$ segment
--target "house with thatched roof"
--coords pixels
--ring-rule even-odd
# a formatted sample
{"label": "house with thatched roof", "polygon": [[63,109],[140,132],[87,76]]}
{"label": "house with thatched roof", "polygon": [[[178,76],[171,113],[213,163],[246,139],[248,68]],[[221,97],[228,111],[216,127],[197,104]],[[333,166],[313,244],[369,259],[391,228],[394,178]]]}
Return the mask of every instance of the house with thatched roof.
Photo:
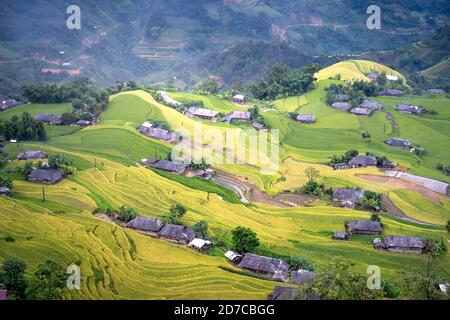
{"label": "house with thatched roof", "polygon": [[91,122],[87,120],[81,120],[77,121],[76,125],[82,127],[86,127],[91,125]]}
{"label": "house with thatched roof", "polygon": [[412,253],[418,254],[422,254],[425,247],[425,241],[417,237],[413,236],[386,236],[384,239],[384,245],[386,249],[391,252],[395,252]]}
{"label": "house with thatched roof", "polygon": [[246,253],[238,266],[241,268],[249,270],[258,273],[266,275],[270,277],[275,280],[282,281],[287,281],[287,273],[289,269],[289,265],[282,260],[274,258],[256,255],[251,253]]}
{"label": "house with thatched roof", "polygon": [[372,114],[373,110],[372,109],[357,107],[350,110],[351,113],[357,115],[370,116]]}
{"label": "house with thatched roof", "polygon": [[0,109],[1,111],[17,106],[21,104],[21,102],[14,99],[5,99],[7,100],[2,100],[0,105]]}
{"label": "house with thatched roof", "polygon": [[335,102],[331,104],[331,106],[332,108],[344,111],[349,111],[351,109],[351,105],[349,103],[345,102]]}
{"label": "house with thatched roof", "polygon": [[159,160],[151,165],[153,168],[161,170],[178,174],[182,174],[186,171],[187,167],[186,165],[182,164],[175,163],[168,160]]}
{"label": "house with thatched roof", "polygon": [[376,221],[366,220],[352,220],[348,222],[347,222],[345,226],[346,227],[346,231],[349,235],[356,234],[381,234],[383,230],[380,222]]}
{"label": "house with thatched roof", "polygon": [[33,160],[44,159],[48,157],[47,153],[42,150],[27,150],[23,152],[22,152],[17,155],[17,160]]}
{"label": "house with thatched roof", "polygon": [[257,122],[253,122],[252,125],[253,128],[259,131],[260,130],[266,129],[264,128],[266,127],[262,124]]}
{"label": "house with thatched roof", "polygon": [[250,122],[251,120],[251,116],[250,112],[244,111],[235,111],[237,110],[233,111],[224,116],[223,121],[223,122],[227,122],[230,123],[233,121],[237,121]]}
{"label": "house with thatched roof", "polygon": [[372,243],[374,248],[379,250],[384,249],[385,249],[385,246],[383,242],[380,238],[375,238]]}
{"label": "house with thatched roof", "polygon": [[401,96],[403,95],[403,91],[402,90],[394,89],[387,89],[382,91],[378,94],[381,96]]}
{"label": "house with thatched roof", "polygon": [[367,167],[370,166],[377,166],[378,162],[376,158],[372,156],[365,156],[360,155],[353,157],[348,163],[349,166],[353,168]]}
{"label": "house with thatched roof", "polygon": [[335,204],[345,208],[354,208],[359,200],[363,198],[363,192],[360,190],[356,189],[338,188],[333,191],[333,200]]}
{"label": "house with thatched roof", "polygon": [[158,233],[162,228],[164,224],[162,221],[148,217],[140,216],[139,216],[134,219],[130,221],[126,224],[126,227],[137,230],[137,231],[150,235],[156,236]]}
{"label": "house with thatched roof", "polygon": [[383,106],[382,104],[375,101],[370,100],[368,99],[364,99],[364,100],[360,105],[361,108],[365,108],[375,110],[380,110]]}
{"label": "house with thatched roof", "polygon": [[193,229],[187,226],[170,224],[165,224],[158,233],[158,237],[174,242],[182,244],[189,244],[196,236],[196,235]]}
{"label": "house with thatched roof", "polygon": [[157,140],[169,142],[172,142],[176,141],[176,133],[162,128],[156,127],[155,126],[149,127],[141,126],[138,130],[140,133],[146,136]]}
{"label": "house with thatched roof", "polygon": [[348,235],[344,232],[342,232],[336,231],[335,233],[334,231],[333,238],[335,240],[346,240],[348,239]]}
{"label": "house with thatched roof", "polygon": [[276,286],[271,294],[268,295],[268,300],[274,301],[276,300],[283,301],[290,300],[294,300],[297,298],[298,292],[298,288]]}
{"label": "house with thatched roof", "polygon": [[59,115],[51,114],[39,113],[33,118],[37,121],[45,123],[51,125],[61,125],[62,123],[61,116]]}
{"label": "house with thatched roof", "polygon": [[8,187],[0,187],[0,195],[5,196],[7,196],[9,194],[10,190]]}
{"label": "house with thatched roof", "polygon": [[194,238],[188,245],[188,247],[190,247],[200,252],[204,252],[208,251],[211,247],[212,244],[211,241],[199,238]]}
{"label": "house with thatched roof", "polygon": [[224,255],[227,259],[233,263],[238,263],[242,260],[243,256],[239,254],[232,250],[228,250]]}
{"label": "house with thatched roof", "polygon": [[314,123],[316,121],[316,117],[314,115],[306,114],[299,114],[298,116],[297,114],[296,120],[301,123]]}
{"label": "house with thatched roof", "polygon": [[217,116],[218,116],[219,112],[205,108],[191,107],[186,110],[185,110],[184,114],[189,117],[204,119],[213,121],[216,120]]}
{"label": "house with thatched roof", "polygon": [[299,271],[295,271],[291,272],[291,278],[290,283],[292,283],[298,285],[313,284],[316,280],[318,275],[314,272],[306,270],[297,270]]}
{"label": "house with thatched roof", "polygon": [[28,181],[36,183],[49,185],[54,184],[58,182],[64,178],[64,174],[63,171],[59,170],[36,169],[31,172],[27,177]]}
{"label": "house with thatched roof", "polygon": [[409,104],[397,104],[395,108],[396,111],[404,113],[413,114],[419,115],[425,113],[425,109],[421,107]]}
{"label": "house with thatched roof", "polygon": [[408,140],[404,139],[396,138],[392,138],[385,141],[385,144],[395,147],[407,149],[411,149],[412,147],[412,142]]}
{"label": "house with thatched roof", "polygon": [[236,94],[238,95],[234,95],[231,99],[231,101],[237,104],[244,104],[245,102],[245,96],[241,94]]}

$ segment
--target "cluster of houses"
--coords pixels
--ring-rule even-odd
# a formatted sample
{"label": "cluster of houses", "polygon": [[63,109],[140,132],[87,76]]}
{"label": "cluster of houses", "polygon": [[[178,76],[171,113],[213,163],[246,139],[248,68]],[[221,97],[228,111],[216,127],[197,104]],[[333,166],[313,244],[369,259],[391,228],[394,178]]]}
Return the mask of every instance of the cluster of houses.
{"label": "cluster of houses", "polygon": [[152,158],[147,159],[142,159],[141,162],[145,166],[164,171],[180,175],[185,175],[189,177],[200,177],[207,180],[211,178],[214,173],[214,170],[210,168],[202,169],[192,169],[187,165],[181,163],[177,163],[167,160],[159,160]]}
{"label": "cluster of houses", "polygon": [[[31,171],[31,173],[27,175],[27,180],[31,182],[40,184],[51,185],[56,183],[60,181],[64,178],[64,173],[62,170],[58,170],[46,168],[38,168],[40,169],[35,169]],[[17,160],[26,160],[28,161],[46,159],[48,157],[47,153],[42,150],[27,150],[22,152],[17,155]],[[44,167],[48,166],[47,162],[42,165]]]}
{"label": "cluster of houses", "polygon": [[143,216],[139,216],[126,224],[127,227],[149,236],[160,238],[177,244],[185,245],[201,252],[207,252],[211,246],[211,242],[207,240],[196,237],[196,233],[192,228],[182,225],[166,224],[159,220]]}
{"label": "cluster of houses", "polygon": [[[381,250],[386,250],[390,252],[401,253],[410,253],[421,254],[424,252],[426,241],[420,238],[413,236],[385,236],[383,240],[376,238],[373,241],[373,248]],[[345,232],[337,231],[333,234],[333,240],[347,240],[350,235],[358,234],[367,235],[381,235],[383,231],[383,228],[380,222],[368,220],[350,220],[345,225]]]}
{"label": "cluster of houses", "polygon": [[178,138],[177,134],[173,131],[170,131],[163,128],[151,122],[147,121],[145,121],[138,130],[140,133],[146,136],[154,139],[171,143],[173,143],[177,142]]}
{"label": "cluster of houses", "polygon": [[[36,121],[44,123],[48,125],[61,125],[64,123],[63,122],[60,115],[53,114],[37,113],[34,118]],[[74,124],[81,127],[91,126],[91,121],[85,120],[79,120]]]}
{"label": "cluster of houses", "polygon": [[376,167],[380,167],[386,169],[391,169],[396,168],[397,164],[386,159],[385,159],[380,163],[379,163],[377,158],[373,156],[370,156],[358,155],[349,160],[347,164],[345,165],[340,165],[334,166],[332,167],[336,170],[337,169],[342,170],[354,168],[363,168],[372,166]]}
{"label": "cluster of houses", "polygon": [[395,108],[396,111],[403,113],[418,115],[420,115],[426,113],[426,111],[424,108],[417,106],[409,104],[397,104]]}
{"label": "cluster of houses", "polygon": [[375,111],[379,111],[383,109],[383,105],[377,102],[368,99],[364,99],[364,101],[357,107],[352,108],[351,104],[349,102],[349,95],[340,94],[338,95],[339,101],[332,103],[331,106],[332,108],[351,113],[356,115],[369,116]]}

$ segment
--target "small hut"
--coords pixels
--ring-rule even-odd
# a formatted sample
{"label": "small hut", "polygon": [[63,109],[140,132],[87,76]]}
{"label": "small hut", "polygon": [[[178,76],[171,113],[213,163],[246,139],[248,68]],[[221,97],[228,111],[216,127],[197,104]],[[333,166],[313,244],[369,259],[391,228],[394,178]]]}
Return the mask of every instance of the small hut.
{"label": "small hut", "polygon": [[366,234],[368,235],[381,234],[383,230],[381,225],[380,222],[368,220],[350,220],[346,225],[346,231],[349,235],[356,234]]}

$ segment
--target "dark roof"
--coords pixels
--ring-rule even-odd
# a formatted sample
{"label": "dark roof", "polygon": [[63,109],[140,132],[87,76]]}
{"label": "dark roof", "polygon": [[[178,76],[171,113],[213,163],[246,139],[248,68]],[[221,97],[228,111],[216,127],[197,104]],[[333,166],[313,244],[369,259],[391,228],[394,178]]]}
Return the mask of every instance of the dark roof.
{"label": "dark roof", "polygon": [[331,107],[337,109],[345,111],[348,111],[351,107],[352,106],[348,103],[344,102],[336,102],[332,104]]}
{"label": "dark roof", "polygon": [[399,96],[403,95],[403,91],[396,89],[389,89],[381,91],[379,95],[382,96]]}
{"label": "dark roof", "polygon": [[261,272],[270,273],[272,274],[276,272],[287,272],[290,266],[285,262],[279,259],[262,256],[256,255],[251,253],[247,253],[239,264],[239,267],[256,271]]}
{"label": "dark roof", "polygon": [[382,227],[380,223],[380,222],[368,220],[352,220],[347,223],[348,228],[351,230],[369,231],[372,232],[382,232]]}
{"label": "dark roof", "polygon": [[174,140],[176,137],[175,133],[161,128],[155,127],[148,128],[143,126],[144,127],[139,128],[139,132],[146,136],[159,140],[166,140],[166,141],[170,140]]}
{"label": "dark roof", "polygon": [[409,140],[396,138],[392,138],[385,141],[385,143],[389,145],[394,147],[407,148],[411,148],[412,144]]}
{"label": "dark roof", "polygon": [[1,102],[0,109],[4,110],[10,108],[14,107],[21,104],[21,102],[14,99],[9,99],[5,100],[2,100]]}
{"label": "dark roof", "polygon": [[79,120],[76,124],[80,126],[86,125],[90,125],[91,122],[87,120]]}
{"label": "dark roof", "polygon": [[228,122],[233,121],[231,120],[249,121],[251,120],[251,116],[250,112],[242,111],[233,111],[224,116],[223,121]]}
{"label": "dark roof", "polygon": [[253,124],[252,122],[252,127],[258,130],[260,130],[264,129],[264,125],[260,123],[256,122],[254,122]]}
{"label": "dark roof", "polygon": [[398,104],[397,106],[396,104],[395,110],[400,111],[398,112],[403,112],[417,114],[423,113],[425,111],[423,108],[416,106],[408,104]]}
{"label": "dark roof", "polygon": [[299,114],[296,118],[297,121],[302,122],[315,122],[315,117],[314,115],[306,114]]}
{"label": "dark roof", "polygon": [[298,288],[284,287],[276,286],[273,292],[270,296],[270,300],[294,300],[296,297],[298,292]]}
{"label": "dark roof", "polygon": [[19,153],[17,157],[18,160],[28,160],[39,159],[43,159],[48,157],[47,153],[42,150],[26,150],[26,151]]}
{"label": "dark roof", "polygon": [[371,109],[356,107],[358,108],[353,108],[350,112],[357,115],[363,115],[370,116],[372,114],[373,110]]}
{"label": "dark roof", "polygon": [[295,271],[291,273],[291,283],[299,285],[311,284],[314,283],[318,275],[314,272],[302,270],[298,270],[300,271]]}
{"label": "dark roof", "polygon": [[334,231],[333,238],[336,239],[343,239],[343,240],[347,239],[347,237],[346,233],[337,231],[335,233]]}
{"label": "dark roof", "polygon": [[178,164],[167,160],[160,160],[152,165],[154,168],[166,171],[180,173],[184,172],[186,170],[187,166],[182,164]]}
{"label": "dark roof", "polygon": [[354,165],[359,166],[357,165],[370,166],[376,166],[377,164],[378,163],[376,158],[371,156],[366,156],[358,155],[351,159],[348,163],[350,165]]}
{"label": "dark roof", "polygon": [[154,232],[159,232],[163,226],[163,223],[159,220],[147,217],[139,216],[127,223],[127,227],[143,231]]}
{"label": "dark roof", "polygon": [[333,198],[336,200],[352,205],[356,204],[357,201],[363,197],[363,193],[361,190],[355,189],[338,188],[333,191]]}
{"label": "dark roof", "polygon": [[45,122],[62,123],[61,118],[61,116],[52,114],[50,114],[38,113],[34,118],[36,121]]}
{"label": "dark roof", "polygon": [[196,236],[194,231],[192,228],[180,225],[166,224],[165,224],[159,232],[158,235],[165,238],[169,238],[179,240],[185,240],[189,242],[191,242]]}
{"label": "dark roof", "polygon": [[10,190],[8,187],[0,187],[0,194],[8,194]]}
{"label": "dark roof", "polygon": [[29,181],[45,183],[53,184],[59,181],[63,178],[64,174],[61,170],[54,170],[36,169],[31,172],[27,177]]}
{"label": "dark roof", "polygon": [[410,248],[422,248],[426,245],[425,244],[423,240],[417,237],[413,236],[386,236],[384,239],[384,243],[386,247],[387,248],[391,247]]}
{"label": "dark roof", "polygon": [[368,99],[365,99],[361,105],[359,107],[366,108],[377,110],[381,109],[383,106],[382,104]]}

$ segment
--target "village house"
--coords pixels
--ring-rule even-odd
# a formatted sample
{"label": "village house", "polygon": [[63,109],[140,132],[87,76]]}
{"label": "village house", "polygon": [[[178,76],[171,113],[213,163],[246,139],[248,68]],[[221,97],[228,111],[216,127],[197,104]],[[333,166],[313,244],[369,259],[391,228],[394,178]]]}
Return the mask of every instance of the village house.
{"label": "village house", "polygon": [[175,163],[167,160],[160,160],[158,161],[152,165],[153,168],[161,170],[178,174],[182,174],[186,171],[187,167],[186,165],[182,164]]}
{"label": "village house", "polygon": [[186,110],[185,110],[184,114],[189,117],[204,119],[212,121],[216,121],[218,116],[219,112],[212,110],[204,108],[191,107]]}
{"label": "village house", "polygon": [[412,147],[412,142],[409,141],[409,140],[397,138],[392,138],[385,141],[385,144],[395,147],[407,149],[411,149]]}
{"label": "village house", "polygon": [[137,217],[126,224],[126,227],[133,229],[134,229],[145,234],[153,236],[157,236],[159,231],[161,230],[164,224],[159,220],[157,220],[152,218],[141,216]]}
{"label": "village house", "polygon": [[356,234],[363,234],[370,235],[381,234],[383,230],[381,225],[380,222],[368,220],[351,220],[345,225],[346,229],[346,231],[349,235]]}
{"label": "village house", "polygon": [[289,265],[285,262],[279,259],[262,256],[250,253],[246,253],[238,266],[241,268],[245,269],[268,276],[275,280],[286,282],[287,280],[287,273],[289,269]]}
{"label": "village house", "polygon": [[385,160],[382,161],[382,168],[389,169],[394,169],[397,165],[396,163],[385,159]]}
{"label": "village house", "polygon": [[9,195],[10,189],[7,187],[0,187],[0,194],[1,196],[5,196]]}
{"label": "village house", "polygon": [[299,114],[298,116],[297,114],[296,120],[301,123],[313,123],[317,120],[316,119],[314,115],[304,114]]}
{"label": "village house", "polygon": [[208,251],[211,247],[212,243],[210,241],[198,238],[194,238],[188,245],[188,247],[190,247],[200,252],[204,252]]}
{"label": "village house", "polygon": [[352,109],[351,110],[350,112],[356,115],[370,116],[372,114],[373,110],[371,109],[357,107]]}
{"label": "village house", "polygon": [[349,166],[353,168],[367,167],[370,166],[377,166],[378,162],[376,158],[372,156],[365,156],[360,155],[353,157],[348,163]]}
{"label": "village house", "polygon": [[384,243],[385,249],[391,252],[396,252],[411,253],[420,254],[423,252],[425,245],[425,241],[417,237],[413,236],[386,236],[384,239]]}
{"label": "village house", "polygon": [[157,127],[147,127],[141,126],[138,130],[140,133],[146,136],[157,140],[169,142],[175,142],[177,139],[176,133],[172,131],[170,131]]}
{"label": "village house", "polygon": [[182,244],[189,244],[196,236],[196,235],[193,229],[189,227],[181,225],[165,224],[162,228],[158,233],[158,237],[177,243]]}
{"label": "village house", "polygon": [[6,99],[1,101],[0,110],[3,111],[10,108],[17,106],[21,104],[21,102],[17,101],[14,99]]}
{"label": "village house", "polygon": [[336,231],[335,233],[334,231],[333,238],[335,240],[346,240],[348,239],[348,235],[344,232],[342,232]]}
{"label": "village house", "polygon": [[347,208],[354,208],[359,200],[363,198],[363,192],[360,190],[356,189],[352,189],[338,188],[333,191],[333,199],[334,203],[342,207]]}
{"label": "village house", "polygon": [[18,154],[17,159],[18,160],[33,160],[44,159],[48,157],[47,153],[42,150],[28,150]]}
{"label": "village house", "polygon": [[87,120],[80,120],[78,121],[77,121],[76,125],[82,127],[86,127],[92,124],[91,123],[91,122]]}
{"label": "village house", "polygon": [[255,123],[252,123],[252,127],[257,130],[259,130],[257,131],[261,130],[265,129],[265,126],[262,124],[257,122],[253,122]]}
{"label": "village house", "polygon": [[381,96],[401,96],[403,95],[403,91],[402,90],[394,89],[387,89],[382,91],[378,94]]}
{"label": "village house", "polygon": [[268,295],[268,300],[275,301],[277,300],[280,301],[295,300],[298,294],[298,288],[276,286],[271,294]]}
{"label": "village house", "polygon": [[298,285],[313,284],[317,277],[317,274],[314,272],[306,270],[297,270],[299,271],[295,271],[291,272],[291,278],[290,283],[292,283]]}
{"label": "village house", "polygon": [[63,179],[64,175],[64,173],[60,170],[54,170],[36,169],[31,172],[27,177],[28,181],[36,183],[49,185],[54,184],[58,182]]}
{"label": "village house", "polygon": [[245,96],[240,94],[236,94],[238,95],[234,95],[231,99],[231,101],[237,104],[244,104],[245,102]]}
{"label": "village house", "polygon": [[363,99],[365,100],[361,103],[360,107],[363,108],[375,110],[380,110],[384,107],[383,106],[382,104],[368,99]]}
{"label": "village house", "polygon": [[344,111],[349,111],[351,109],[351,105],[349,103],[345,102],[336,102],[331,105],[332,108]]}
{"label": "village house", "polygon": [[397,106],[396,104],[395,110],[399,112],[411,114],[415,114],[419,115],[425,113],[425,109],[418,106],[416,106],[408,104],[398,104]]}
{"label": "village house", "polygon": [[40,113],[33,118],[37,121],[42,122],[49,125],[61,125],[62,123],[61,116],[52,114],[48,114]]}
{"label": "village house", "polygon": [[232,250],[228,250],[224,255],[227,259],[233,263],[238,263],[242,260],[243,256],[239,254]]}
{"label": "village house", "polygon": [[380,238],[375,238],[372,243],[373,243],[373,247],[378,250],[385,249],[385,245],[384,244]]}
{"label": "village house", "polygon": [[378,73],[374,72],[370,72],[367,76],[370,80],[375,81],[377,81],[379,77]]}
{"label": "village house", "polygon": [[177,108],[182,106],[182,103],[181,103],[170,97],[168,93],[164,91],[158,91],[157,94],[159,94],[161,98],[165,104],[171,107]]}
{"label": "village house", "polygon": [[430,89],[424,90],[425,93],[430,94],[446,94],[446,92],[442,89],[435,89],[434,88]]}
{"label": "village house", "polygon": [[223,121],[226,122],[230,123],[233,121],[237,121],[250,122],[251,120],[251,116],[250,112],[242,111],[233,111],[224,116]]}

